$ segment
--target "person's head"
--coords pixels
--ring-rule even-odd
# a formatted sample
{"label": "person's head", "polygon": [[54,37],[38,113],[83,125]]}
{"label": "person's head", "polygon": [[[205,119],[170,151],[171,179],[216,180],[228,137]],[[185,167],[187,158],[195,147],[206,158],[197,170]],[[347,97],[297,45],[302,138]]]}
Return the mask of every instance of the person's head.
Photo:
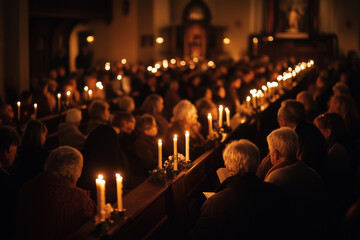
{"label": "person's head", "polygon": [[24,132],[22,136],[21,143],[22,146],[43,146],[46,140],[47,133],[48,131],[46,126],[41,122],[37,120],[30,120],[27,124],[25,128]]}
{"label": "person's head", "polygon": [[171,80],[169,87],[170,90],[177,92],[179,89],[179,84],[178,80]]}
{"label": "person's head", "polygon": [[211,100],[212,98],[212,92],[210,88],[206,86],[201,86],[199,90],[199,95],[196,97],[201,98],[205,98]]}
{"label": "person's head", "polygon": [[324,113],[326,114],[322,114],[315,118],[314,123],[314,124],[320,131],[324,136],[324,137],[328,143],[333,138],[344,136],[346,132],[345,123],[341,116],[335,113]]}
{"label": "person's head", "polygon": [[164,103],[163,99],[160,95],[156,94],[151,94],[145,99],[141,107],[145,114],[146,113],[153,115],[160,114],[162,111],[164,107]]}
{"label": "person's head", "polygon": [[244,139],[235,140],[228,144],[226,146],[223,152],[223,157],[225,166],[230,175],[242,174],[241,175],[248,173],[255,173],[260,163],[260,154],[257,146],[248,140]]}
{"label": "person's head", "polygon": [[312,95],[307,91],[302,91],[296,95],[296,101],[301,102],[304,106],[306,111],[307,110],[311,110],[315,109],[315,104]]}
{"label": "person's head", "polygon": [[173,116],[171,121],[174,122],[179,122],[181,123],[190,125],[196,123],[198,117],[196,108],[190,101],[186,100],[181,100],[173,109]]}
{"label": "person's head", "polygon": [[295,129],[298,124],[304,121],[305,121],[305,109],[304,105],[300,102],[292,99],[288,99],[288,100],[283,101],[279,110],[278,111],[277,116],[280,127],[289,127],[293,129]]}
{"label": "person's head", "polygon": [[206,118],[210,112],[214,121],[218,119],[218,111],[216,105],[210,100],[206,98],[201,98],[203,99],[199,99],[196,103],[196,107],[198,111],[199,115],[200,116]]}
{"label": "person's head", "polygon": [[286,127],[282,127],[271,132],[267,137],[267,141],[269,149],[269,153],[271,160],[271,164],[275,165],[288,159],[294,159],[297,157],[298,145],[298,137],[296,133],[293,129]]}
{"label": "person's head", "polygon": [[350,94],[350,89],[348,85],[346,83],[342,82],[338,82],[333,86],[332,91],[333,89],[333,95]]}
{"label": "person's head", "polygon": [[215,95],[221,98],[221,99],[225,99],[226,97],[226,92],[225,87],[221,85],[216,85],[218,86],[215,86],[213,90],[214,94]]}
{"label": "person's head", "polygon": [[100,100],[95,100],[90,104],[89,109],[89,114],[90,118],[97,119],[103,121],[109,121],[110,117],[109,105],[106,101]]}
{"label": "person's head", "polygon": [[230,81],[231,87],[238,89],[241,87],[242,83],[242,78],[238,76],[233,76]]}
{"label": "person's head", "polygon": [[136,128],[139,133],[143,133],[148,136],[155,137],[158,133],[158,126],[157,126],[155,118],[151,115],[149,114],[145,114],[140,117],[136,124]]}
{"label": "person's head", "polygon": [[0,167],[4,167],[6,168],[11,167],[13,163],[16,155],[17,149],[19,145],[19,137],[16,131],[13,127],[7,126],[0,126]]}
{"label": "person's head", "polygon": [[44,171],[64,178],[69,180],[75,184],[81,175],[83,164],[83,157],[81,153],[76,149],[69,146],[62,146],[53,150],[50,154],[44,165]]}
{"label": "person's head", "polygon": [[113,117],[111,125],[119,128],[120,130],[120,132],[124,132],[128,134],[130,134],[134,131],[135,127],[136,120],[135,119],[131,114],[127,112],[115,111],[113,115]]}
{"label": "person's head", "polygon": [[130,115],[135,109],[135,103],[132,97],[128,96],[122,96],[117,102],[118,107],[120,111],[124,111],[129,113]]}
{"label": "person's head", "polygon": [[359,117],[355,102],[351,95],[346,95],[340,94],[342,95],[337,95],[333,96],[330,100],[328,112],[332,113],[336,113],[340,115],[344,120],[347,128],[349,129],[351,126],[353,120],[358,118]]}
{"label": "person's head", "polygon": [[3,118],[14,119],[14,112],[12,106],[8,104],[7,104],[2,107],[1,106],[0,118]]}
{"label": "person's head", "polygon": [[79,126],[82,118],[82,114],[80,110],[76,108],[71,108],[73,109],[69,109],[66,113],[65,122],[73,124],[77,126]]}

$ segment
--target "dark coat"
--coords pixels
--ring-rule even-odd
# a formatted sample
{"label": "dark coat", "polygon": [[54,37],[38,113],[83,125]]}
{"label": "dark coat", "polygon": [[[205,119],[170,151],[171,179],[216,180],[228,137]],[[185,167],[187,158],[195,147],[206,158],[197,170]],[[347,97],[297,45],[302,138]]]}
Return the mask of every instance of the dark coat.
{"label": "dark coat", "polygon": [[253,174],[247,174],[242,176],[238,175],[227,178],[216,190],[216,194],[206,200],[201,209],[200,217],[196,226],[191,235],[191,239],[233,239],[233,237],[247,239],[268,239],[279,237],[280,231],[276,231],[276,226],[284,226],[279,222],[284,222],[284,206],[280,207],[280,202],[283,203],[281,191],[272,184],[264,183]]}
{"label": "dark coat", "polygon": [[133,165],[132,169],[134,169],[135,175],[140,176],[148,176],[148,172],[156,168],[157,166],[157,162],[158,156],[156,140],[154,137],[148,136],[144,134],[139,134],[136,138],[134,145],[135,153],[137,158],[137,162]]}
{"label": "dark coat", "polygon": [[70,180],[48,173],[39,173],[35,178],[23,185],[19,193],[17,209],[17,218],[19,239],[62,239],[74,231],[91,218],[95,213],[96,209],[95,204],[90,197],[88,192],[75,186]]}

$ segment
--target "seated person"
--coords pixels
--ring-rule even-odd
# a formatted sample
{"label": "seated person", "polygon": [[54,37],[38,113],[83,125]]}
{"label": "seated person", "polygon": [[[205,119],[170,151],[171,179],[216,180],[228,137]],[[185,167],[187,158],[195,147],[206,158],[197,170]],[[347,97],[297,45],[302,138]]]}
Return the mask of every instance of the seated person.
{"label": "seated person", "polygon": [[264,181],[274,184],[284,190],[291,204],[292,202],[290,211],[296,226],[297,226],[305,231],[298,231],[301,232],[310,238],[315,236],[314,233],[315,227],[322,227],[319,221],[321,210],[320,203],[322,191],[322,179],[318,174],[303,161],[298,159],[297,155],[298,149],[298,137],[296,133],[293,129],[287,127],[283,127],[273,131],[268,135],[267,140],[269,148],[269,154],[273,166],[267,174]]}
{"label": "seated person", "polygon": [[85,137],[84,135],[79,129],[80,124],[82,117],[81,111],[78,109],[74,108],[67,111],[65,119],[65,123],[60,123],[58,129],[58,138],[59,144],[60,146],[67,145],[75,148],[80,151],[81,151],[85,141]]}
{"label": "seated person", "polygon": [[302,91],[296,95],[296,100],[304,104],[305,110],[306,120],[310,122],[312,122],[319,113],[318,112],[316,109],[315,103],[311,94],[307,91]]}
{"label": "seated person", "polygon": [[135,109],[135,103],[132,97],[128,96],[123,96],[121,97],[116,99],[115,101],[119,110],[122,111],[128,112],[130,115]]}
{"label": "seated person", "polygon": [[102,100],[94,100],[90,105],[88,110],[90,119],[89,118],[87,129],[87,134],[90,134],[92,130],[93,130],[97,127],[102,124],[107,124],[110,118],[109,104],[106,101]]}
{"label": "seated person", "polygon": [[16,131],[13,127],[2,125],[4,126],[0,126],[0,191],[3,193],[0,199],[0,207],[1,217],[3,220],[0,226],[1,237],[6,239],[15,233],[15,217],[16,199],[18,187],[15,180],[11,170],[13,165],[19,143],[19,137]]}
{"label": "seated person", "polygon": [[280,207],[283,201],[280,189],[268,183],[265,183],[256,177],[255,174],[260,161],[260,154],[258,148],[252,143],[244,138],[240,140],[236,140],[227,145],[223,153],[224,164],[230,176],[220,184],[215,191],[215,194],[207,199],[202,206],[199,219],[195,228],[191,235],[191,239],[231,239],[235,238],[254,239],[267,239],[270,232],[273,238],[280,236],[284,232],[274,231],[276,225],[285,221],[283,213],[284,206]]}
{"label": "seated person", "polygon": [[138,159],[137,163],[133,165],[132,169],[137,169],[137,172],[133,174],[140,176],[148,176],[148,172],[156,168],[157,164],[157,149],[156,138],[158,131],[158,127],[156,123],[155,119],[152,115],[148,114],[144,114],[144,115],[140,117],[136,124],[137,136],[134,144],[134,148],[136,155]]}
{"label": "seated person", "polygon": [[24,239],[62,239],[74,231],[91,218],[95,213],[96,209],[95,204],[90,197],[88,192],[80,188],[76,187],[76,183],[81,174],[83,163],[83,158],[80,152],[73,148],[66,146],[62,146],[52,151],[44,166],[44,171],[28,182],[20,189],[17,208],[17,218],[19,238]]}
{"label": "seated person", "polygon": [[12,106],[8,104],[7,104],[3,106],[2,105],[0,112],[0,117],[2,124],[15,127],[16,125],[14,119],[15,115]]}
{"label": "seated person", "polygon": [[215,127],[215,121],[218,127],[218,110],[215,104],[210,100],[206,98],[200,98],[196,103],[196,107],[199,114],[199,118],[198,120],[200,123],[202,127],[201,128],[201,133],[204,138],[207,138],[209,134],[208,114],[211,113],[213,122],[213,127]]}

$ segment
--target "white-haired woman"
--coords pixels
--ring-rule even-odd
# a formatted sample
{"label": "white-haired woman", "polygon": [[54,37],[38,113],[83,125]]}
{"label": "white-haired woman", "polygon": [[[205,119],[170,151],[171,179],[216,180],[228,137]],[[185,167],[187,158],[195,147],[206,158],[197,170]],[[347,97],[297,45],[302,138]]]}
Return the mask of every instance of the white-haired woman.
{"label": "white-haired woman", "polygon": [[74,148],[67,146],[62,146],[52,151],[45,163],[44,167],[44,171],[28,182],[24,184],[20,191],[18,201],[17,211],[18,233],[21,234],[20,239],[62,239],[74,231],[92,217],[95,213],[96,207],[88,192],[75,186],[81,174],[83,165],[83,158],[81,153]]}
{"label": "white-haired woman", "polygon": [[200,151],[198,151],[205,141],[205,140],[201,134],[200,131],[201,126],[197,119],[198,119],[197,110],[195,106],[191,102],[187,100],[181,100],[173,109],[173,117],[172,115],[170,126],[167,130],[165,136],[166,141],[165,144],[168,155],[172,153],[172,140],[175,134],[177,135],[178,139],[178,152],[185,155],[185,132],[189,130],[190,136],[190,159],[194,160],[200,153]]}

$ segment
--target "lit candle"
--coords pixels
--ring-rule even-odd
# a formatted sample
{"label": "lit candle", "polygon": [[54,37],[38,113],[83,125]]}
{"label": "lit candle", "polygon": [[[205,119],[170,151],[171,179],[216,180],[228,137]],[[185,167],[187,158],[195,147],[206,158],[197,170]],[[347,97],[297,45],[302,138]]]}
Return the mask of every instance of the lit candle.
{"label": "lit candle", "polygon": [[219,128],[223,127],[222,126],[223,120],[223,107],[221,104],[219,107],[219,122],[218,120],[219,124]]}
{"label": "lit candle", "polygon": [[116,173],[116,177],[117,193],[117,206],[118,208],[117,209],[120,213],[123,209],[122,192],[123,185],[122,182],[123,179],[119,173]]}
{"label": "lit candle", "polygon": [[162,141],[163,140],[159,139],[158,144],[158,168],[161,169],[162,169]]}
{"label": "lit candle", "polygon": [[37,103],[34,103],[34,116],[36,120],[37,112],[37,107],[38,107]]}
{"label": "lit candle", "polygon": [[92,98],[92,90],[90,90],[92,89],[88,90],[89,102]]}
{"label": "lit candle", "polygon": [[250,108],[251,107],[250,104],[251,97],[249,96],[247,96],[246,99],[247,108]]}
{"label": "lit candle", "polygon": [[252,100],[253,108],[255,108],[256,110],[257,106],[257,97],[255,92],[253,95],[252,93]]}
{"label": "lit candle", "polygon": [[17,103],[18,115],[18,119],[20,122],[20,112],[21,102],[19,101]]}
{"label": "lit candle", "polygon": [[230,127],[230,111],[226,106],[225,110],[226,114],[226,122],[228,127]]}
{"label": "lit candle", "polygon": [[212,134],[212,116],[210,112],[208,115],[208,121],[209,135],[211,138]]}
{"label": "lit candle", "polygon": [[60,113],[61,109],[61,93],[59,93],[57,94],[58,104],[58,110]]}
{"label": "lit candle", "polygon": [[89,95],[88,90],[89,92],[88,86],[85,86],[84,89],[85,93],[86,91],[84,98],[85,96],[85,100],[88,101],[89,99]]}
{"label": "lit candle", "polygon": [[98,175],[98,178],[96,179],[97,197],[97,206],[98,216],[100,221],[104,221],[105,219],[105,180],[104,180],[102,175]]}
{"label": "lit candle", "polygon": [[69,91],[67,91],[66,94],[67,98],[66,96],[66,102],[68,107],[70,104],[70,96],[71,92]]}
{"label": "lit candle", "polygon": [[267,97],[268,93],[267,88],[264,84],[262,87],[262,88],[264,92],[264,96]]}
{"label": "lit candle", "polygon": [[174,171],[177,171],[178,170],[178,166],[177,151],[177,135],[175,134],[173,139],[174,147]]}
{"label": "lit candle", "polygon": [[189,161],[189,146],[190,136],[189,131],[186,131],[185,134],[185,153],[186,161]]}

